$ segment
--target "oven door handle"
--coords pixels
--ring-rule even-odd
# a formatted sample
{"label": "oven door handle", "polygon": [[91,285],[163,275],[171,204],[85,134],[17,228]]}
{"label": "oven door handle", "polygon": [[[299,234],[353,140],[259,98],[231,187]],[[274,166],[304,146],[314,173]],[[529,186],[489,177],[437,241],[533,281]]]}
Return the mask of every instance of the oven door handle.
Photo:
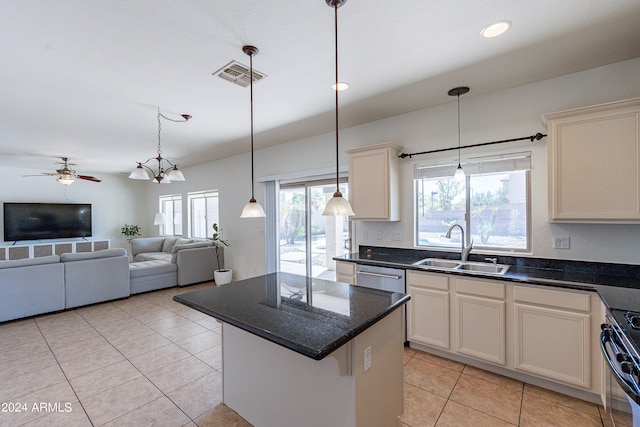
{"label": "oven door handle", "polygon": [[605,328],[601,331],[600,340],[600,345],[607,362],[614,374],[618,383],[628,396],[636,402],[640,404],[640,390],[638,385],[626,379],[618,369],[617,364],[612,358],[607,348],[607,343],[611,345],[614,350],[618,348],[612,337],[612,330]]}
{"label": "oven door handle", "polygon": [[401,279],[403,277],[400,275],[391,275],[387,274],[379,273],[364,271],[357,271],[357,274],[373,276],[377,277],[386,278],[397,280]]}

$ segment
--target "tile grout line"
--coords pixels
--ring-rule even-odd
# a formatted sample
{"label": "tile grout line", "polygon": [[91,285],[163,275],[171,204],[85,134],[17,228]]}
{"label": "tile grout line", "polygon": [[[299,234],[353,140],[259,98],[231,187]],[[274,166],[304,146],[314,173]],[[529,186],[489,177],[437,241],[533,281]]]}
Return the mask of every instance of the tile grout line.
{"label": "tile grout line", "polygon": [[[51,347],[42,330],[36,319],[34,317],[34,322],[42,336],[56,362],[66,381],[69,387],[72,391],[84,413],[91,425],[94,426],[94,424],[81,401],[75,390],[71,384],[67,374],[62,367],[58,358]],[[75,309],[71,309],[75,312],[90,326],[95,330],[92,325],[87,322]]]}

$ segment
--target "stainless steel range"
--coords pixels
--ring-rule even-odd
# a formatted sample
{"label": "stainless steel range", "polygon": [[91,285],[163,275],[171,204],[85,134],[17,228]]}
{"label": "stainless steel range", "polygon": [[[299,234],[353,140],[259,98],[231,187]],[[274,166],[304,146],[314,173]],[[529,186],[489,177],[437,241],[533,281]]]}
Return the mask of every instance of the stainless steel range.
{"label": "stainless steel range", "polygon": [[640,339],[640,312],[634,312],[625,310],[611,309],[607,312],[606,323],[601,326],[602,330],[600,342],[603,353],[610,368],[610,374],[606,378],[606,398],[605,407],[612,421],[614,426],[629,426],[640,427],[640,353],[639,349]]}

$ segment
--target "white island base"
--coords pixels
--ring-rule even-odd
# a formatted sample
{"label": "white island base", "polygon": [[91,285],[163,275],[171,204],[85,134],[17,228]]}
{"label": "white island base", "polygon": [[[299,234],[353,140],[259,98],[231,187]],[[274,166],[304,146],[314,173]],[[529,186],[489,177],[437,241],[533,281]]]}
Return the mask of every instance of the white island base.
{"label": "white island base", "polygon": [[[312,359],[226,323],[223,323],[223,402],[256,427],[378,427],[398,426],[403,410],[403,360],[402,309],[397,309],[322,360]],[[365,352],[370,346],[370,367],[365,372]]]}

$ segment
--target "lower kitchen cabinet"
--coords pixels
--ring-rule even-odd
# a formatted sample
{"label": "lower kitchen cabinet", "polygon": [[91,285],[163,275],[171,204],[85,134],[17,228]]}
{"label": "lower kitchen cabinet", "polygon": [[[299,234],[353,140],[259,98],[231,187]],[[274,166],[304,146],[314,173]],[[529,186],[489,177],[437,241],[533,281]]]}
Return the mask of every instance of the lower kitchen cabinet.
{"label": "lower kitchen cabinet", "polygon": [[356,264],[348,262],[344,262],[336,261],[336,281],[346,283],[353,285],[355,284],[355,268]]}
{"label": "lower kitchen cabinet", "polygon": [[599,336],[603,305],[594,292],[522,284],[505,281],[448,274],[407,270],[407,291],[412,296],[407,306],[407,337],[413,347],[445,356],[449,355],[453,359],[487,368],[508,376],[543,385],[566,393],[574,389],[576,397],[599,396],[602,390],[602,357],[599,345]]}
{"label": "lower kitchen cabinet", "polygon": [[459,353],[500,365],[506,365],[506,353],[505,288],[504,283],[492,283],[484,281],[465,279],[455,279],[455,311],[456,333],[456,346],[455,350]]}
{"label": "lower kitchen cabinet", "polygon": [[450,350],[449,301],[449,278],[445,275],[424,273],[408,271],[406,276],[407,290],[411,297],[411,301],[407,309],[407,336],[408,340],[432,346],[446,350]]}
{"label": "lower kitchen cabinet", "polygon": [[515,369],[527,372],[564,383],[586,388],[591,388],[591,303],[589,294],[524,287],[515,287],[514,293],[515,335]]}

